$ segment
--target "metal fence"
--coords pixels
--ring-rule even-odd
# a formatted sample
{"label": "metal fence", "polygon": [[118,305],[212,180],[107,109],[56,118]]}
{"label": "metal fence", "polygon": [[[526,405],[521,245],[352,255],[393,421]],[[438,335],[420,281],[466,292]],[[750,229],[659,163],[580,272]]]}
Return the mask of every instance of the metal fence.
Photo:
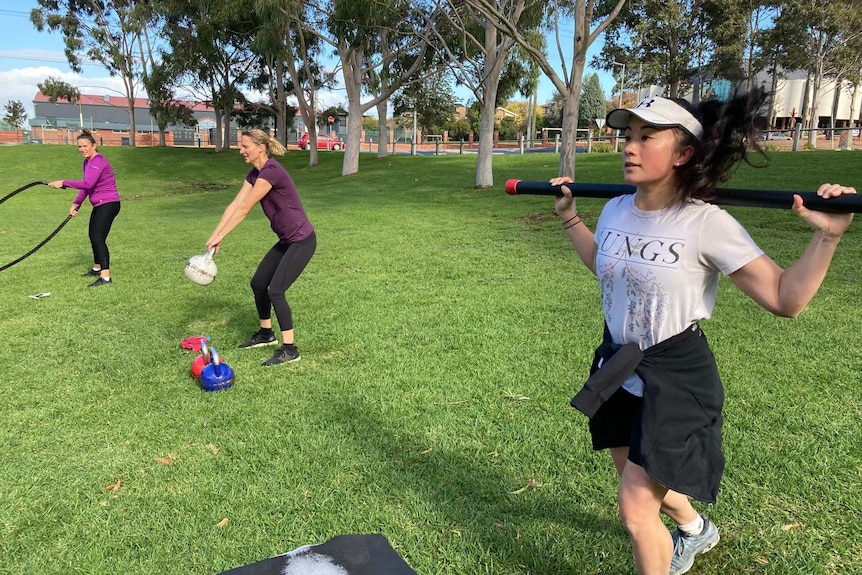
{"label": "metal fence", "polygon": [[[802,151],[811,149],[854,150],[862,149],[862,134],[859,127],[804,129],[799,124],[792,130],[766,130],[760,135],[759,144],[767,150],[786,151]],[[479,141],[460,140],[444,142],[441,135],[430,135],[414,143],[412,130],[394,130],[392,142],[387,144],[387,150],[391,153],[418,155],[466,154],[478,152]],[[22,131],[0,131],[0,143],[49,144],[73,145],[80,130],[71,128],[53,129],[36,128]],[[557,132],[546,137],[528,138],[521,137],[515,140],[499,140],[494,143],[494,153],[559,153],[561,149],[561,135]],[[596,153],[619,152],[624,142],[613,133],[595,135],[586,130],[579,130],[576,146],[576,153]],[[207,130],[174,130],[166,133],[168,146],[184,146],[211,147],[213,134]],[[130,142],[129,133],[98,130],[93,133],[98,145],[109,146],[129,146]],[[376,152],[378,148],[378,135],[376,131],[366,131],[361,144],[361,152]],[[139,132],[136,138],[136,146],[158,146],[158,132]],[[232,132],[230,145],[236,145],[236,135]]]}
{"label": "metal fence", "polygon": [[[859,127],[804,129],[798,126],[792,130],[766,130],[759,137],[759,145],[766,150],[787,151],[800,151],[812,149],[849,150],[862,150],[862,135]],[[440,138],[428,138],[420,142],[411,141],[407,131],[408,140],[397,139],[386,146],[391,153],[419,155],[465,154],[478,152],[479,142],[462,140],[445,142]],[[560,153],[562,143],[559,133],[555,133],[553,137],[529,139],[521,137],[515,140],[499,140],[494,143],[494,153]],[[595,135],[586,130],[578,130],[578,137],[576,141],[576,153],[599,153],[620,152],[625,140],[614,133]],[[363,140],[361,152],[377,152],[377,137],[367,137]],[[810,135],[814,140],[809,143]]]}

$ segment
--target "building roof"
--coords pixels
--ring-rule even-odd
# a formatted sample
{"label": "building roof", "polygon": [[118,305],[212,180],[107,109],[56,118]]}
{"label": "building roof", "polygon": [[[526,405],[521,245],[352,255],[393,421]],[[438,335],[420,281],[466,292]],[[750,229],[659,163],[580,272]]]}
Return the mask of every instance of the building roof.
{"label": "building roof", "polygon": [[[129,100],[127,98],[119,96],[86,94],[80,93],[80,100],[74,104],[97,106],[107,106],[127,108]],[[195,111],[212,111],[212,107],[204,103],[180,100],[176,102],[184,105]],[[134,98],[134,108],[149,109],[149,100],[146,98]],[[33,100],[34,103],[40,103],[51,102],[50,98],[38,90]],[[66,98],[58,98],[55,102],[64,103],[70,103]]]}

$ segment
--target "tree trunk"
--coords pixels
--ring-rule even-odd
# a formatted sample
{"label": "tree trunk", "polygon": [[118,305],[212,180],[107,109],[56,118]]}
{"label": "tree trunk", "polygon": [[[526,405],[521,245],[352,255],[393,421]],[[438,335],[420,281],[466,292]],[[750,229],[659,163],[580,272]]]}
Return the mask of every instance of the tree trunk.
{"label": "tree trunk", "polygon": [[215,122],[216,124],[214,132],[214,142],[212,142],[214,147],[214,152],[219,153],[222,149],[222,136],[223,132],[222,127],[222,118],[221,114],[219,110],[215,110],[214,117],[215,115]]}
{"label": "tree trunk", "polygon": [[475,188],[489,188],[493,186],[493,156],[496,101],[498,91],[500,74],[508,53],[508,48],[502,46],[498,41],[499,31],[490,24],[486,24],[484,47],[485,61],[483,67],[483,74],[479,139]]}
{"label": "tree trunk", "polygon": [[130,119],[130,125],[129,132],[130,136],[129,140],[130,142],[130,146],[136,146],[136,127],[134,105],[134,99],[127,99],[128,103],[128,107]]}
{"label": "tree trunk", "polygon": [[833,102],[830,117],[830,141],[833,150],[835,146],[835,138],[836,118],[840,101],[840,92],[843,85],[843,79],[839,76],[834,79]]}
{"label": "tree trunk", "polygon": [[233,135],[231,125],[231,117],[233,112],[232,105],[226,104],[223,111],[224,123],[223,121],[224,129],[223,149],[229,150],[231,145],[231,140]]}
{"label": "tree trunk", "polygon": [[362,119],[364,111],[362,103],[362,79],[361,74],[363,58],[361,51],[348,49],[340,46],[339,50],[345,89],[348,100],[347,137],[342,169],[342,177],[358,173],[359,156],[361,144],[361,133]]}
{"label": "tree trunk", "polygon": [[[587,46],[583,46],[577,52],[572,65],[572,75],[566,93],[566,100],[563,112],[562,127],[562,143],[559,170],[560,176],[568,176],[575,180],[575,169],[579,110],[583,80],[583,71],[585,66]],[[621,95],[623,87],[621,83]]]}
{"label": "tree trunk", "polygon": [[359,159],[361,143],[362,118],[363,113],[360,101],[349,101],[348,107],[347,128],[347,134],[342,171],[342,176],[352,175],[358,173],[359,169]]}
{"label": "tree trunk", "polygon": [[774,128],[775,104],[775,95],[777,92],[778,85],[777,70],[777,65],[775,61],[773,61],[771,77],[771,81],[768,112],[770,120],[770,128]]}
{"label": "tree trunk", "polygon": [[387,125],[388,105],[388,100],[381,100],[376,106],[378,114],[378,132],[377,155],[378,158],[386,158],[389,154]]}
{"label": "tree trunk", "polygon": [[309,166],[315,166],[319,164],[319,155],[316,147],[317,137],[317,131],[315,105],[316,95],[316,91],[312,88],[310,103],[306,101],[305,97],[298,98],[298,103],[301,117],[306,128],[306,131],[309,135]]}
{"label": "tree trunk", "polygon": [[284,83],[284,61],[279,58],[276,65],[276,100],[275,104],[276,122],[276,135],[279,142],[287,149],[288,140],[286,110],[286,97]]}
{"label": "tree trunk", "polygon": [[575,158],[577,143],[577,130],[580,98],[581,74],[574,73],[572,77],[571,86],[563,111],[562,126],[562,144],[560,154],[559,175],[575,178]]}
{"label": "tree trunk", "polygon": [[481,111],[477,165],[475,188],[481,189],[493,187],[493,160],[495,117],[495,106],[497,87],[497,82],[489,78],[486,82]]}
{"label": "tree trunk", "polygon": [[812,84],[812,93],[809,108],[809,122],[808,143],[812,146],[816,148],[816,142],[817,130],[819,122],[819,117],[817,113],[817,107],[822,78],[820,74],[816,73],[814,76]]}
{"label": "tree trunk", "polygon": [[854,131],[858,125],[852,118],[852,113],[856,106],[859,89],[859,85],[857,83],[851,93],[850,114],[850,119],[848,123],[849,130],[845,142],[844,150],[852,150],[853,146]]}

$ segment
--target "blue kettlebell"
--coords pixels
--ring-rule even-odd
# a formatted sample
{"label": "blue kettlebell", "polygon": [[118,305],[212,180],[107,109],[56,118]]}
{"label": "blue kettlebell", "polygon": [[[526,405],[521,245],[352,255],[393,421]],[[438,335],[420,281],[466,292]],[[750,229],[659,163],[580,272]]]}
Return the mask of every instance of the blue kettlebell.
{"label": "blue kettlebell", "polygon": [[204,391],[217,391],[230,388],[234,384],[235,377],[233,369],[227,364],[222,362],[215,348],[210,347],[210,363],[205,366],[201,372],[200,377],[200,385]]}

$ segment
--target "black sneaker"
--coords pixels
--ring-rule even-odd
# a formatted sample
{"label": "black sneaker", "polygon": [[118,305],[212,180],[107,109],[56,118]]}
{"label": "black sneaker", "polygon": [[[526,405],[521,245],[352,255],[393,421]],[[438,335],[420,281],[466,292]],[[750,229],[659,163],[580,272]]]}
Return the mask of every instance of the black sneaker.
{"label": "black sneaker", "polygon": [[88,287],[97,287],[105,285],[109,285],[113,284],[111,278],[107,278],[99,277],[96,281],[92,282]]}
{"label": "black sneaker", "polygon": [[82,277],[85,277],[100,276],[101,270],[95,270],[91,268],[86,272],[82,274]]}
{"label": "black sneaker", "polygon": [[294,346],[293,350],[289,350],[283,347],[282,347],[269,359],[261,363],[262,366],[272,366],[291,362],[300,361],[300,356],[298,351]]}
{"label": "black sneaker", "polygon": [[261,329],[253,334],[250,340],[240,344],[239,348],[253,348],[274,345],[278,343],[274,333],[270,333],[269,335],[263,335]]}

